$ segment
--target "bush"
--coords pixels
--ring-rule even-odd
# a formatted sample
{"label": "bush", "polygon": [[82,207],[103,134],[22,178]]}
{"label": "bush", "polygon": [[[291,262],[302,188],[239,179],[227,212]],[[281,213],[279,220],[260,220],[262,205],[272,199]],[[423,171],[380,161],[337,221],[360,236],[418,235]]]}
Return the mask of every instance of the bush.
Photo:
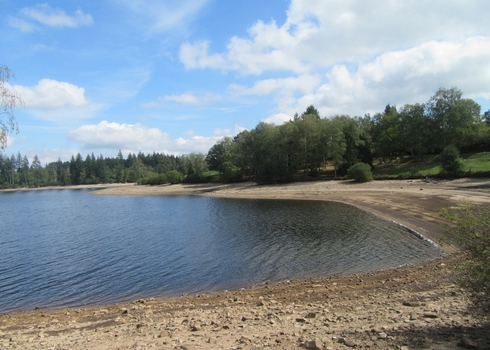
{"label": "bush", "polygon": [[456,175],[463,172],[464,168],[464,163],[460,156],[459,150],[453,145],[450,145],[445,147],[441,153],[441,158],[443,170],[447,173]]}
{"label": "bush", "polygon": [[165,175],[166,182],[170,183],[171,184],[176,184],[182,182],[184,177],[183,174],[176,170],[174,170],[167,172]]}
{"label": "bush", "polygon": [[489,295],[490,289],[490,210],[486,208],[476,206],[467,202],[463,202],[456,208],[447,208],[442,210],[440,214],[444,218],[452,222],[454,226],[450,228],[446,227],[450,239],[455,241],[469,256],[469,260],[460,266],[464,269],[462,284],[469,289],[472,293],[475,309],[484,315],[488,315],[490,311],[490,299]]}
{"label": "bush", "polygon": [[373,176],[371,171],[371,167],[368,164],[364,163],[356,163],[348,169],[347,174],[350,179],[353,179],[359,182],[366,182],[371,181],[373,180]]}

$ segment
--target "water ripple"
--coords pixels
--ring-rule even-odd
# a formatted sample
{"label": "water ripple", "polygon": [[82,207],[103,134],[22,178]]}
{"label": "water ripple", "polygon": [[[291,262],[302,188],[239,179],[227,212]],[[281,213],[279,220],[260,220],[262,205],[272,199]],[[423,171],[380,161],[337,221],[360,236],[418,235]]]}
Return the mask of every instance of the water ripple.
{"label": "water ripple", "polygon": [[443,253],[430,242],[419,238],[406,228],[344,204],[325,202],[221,199],[202,197],[110,197],[90,196],[86,190],[78,191],[63,190],[59,191],[37,191],[0,194],[0,250],[0,313],[39,306],[52,308],[89,305],[129,300],[144,297],[167,296],[246,287],[269,281],[367,271],[412,263],[433,258]]}

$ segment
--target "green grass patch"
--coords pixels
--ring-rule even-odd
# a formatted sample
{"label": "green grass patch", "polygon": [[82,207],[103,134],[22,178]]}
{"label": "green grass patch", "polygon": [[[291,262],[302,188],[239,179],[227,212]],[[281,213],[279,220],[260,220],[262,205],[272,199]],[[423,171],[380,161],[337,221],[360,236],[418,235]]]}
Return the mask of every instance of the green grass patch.
{"label": "green grass patch", "polygon": [[421,159],[417,159],[408,156],[406,157],[402,157],[386,162],[381,163],[380,161],[375,162],[374,166],[373,175],[377,178],[402,178],[419,177],[434,176],[438,174],[443,170],[438,156],[428,156]]}
{"label": "green grass patch", "polygon": [[219,171],[214,171],[215,170],[211,171],[206,171],[202,173],[203,177],[207,177],[205,178],[219,176]]}
{"label": "green grass patch", "polygon": [[463,154],[461,157],[463,158],[465,166],[465,171],[474,172],[472,173],[479,172],[490,172],[490,152],[481,152],[479,153]]}
{"label": "green grass patch", "polygon": [[[418,178],[436,176],[440,175],[444,177],[440,155],[428,156],[418,159],[408,156],[382,162],[378,160],[374,162],[375,166],[373,172],[375,179]],[[460,155],[464,163],[463,176],[487,176],[490,172],[490,152],[482,152],[478,153],[469,153]]]}

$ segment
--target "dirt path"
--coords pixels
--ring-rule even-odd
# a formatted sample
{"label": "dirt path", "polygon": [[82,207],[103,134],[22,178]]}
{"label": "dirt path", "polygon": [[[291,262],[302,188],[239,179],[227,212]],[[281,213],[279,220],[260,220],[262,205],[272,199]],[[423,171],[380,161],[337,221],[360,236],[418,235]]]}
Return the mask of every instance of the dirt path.
{"label": "dirt path", "polygon": [[[351,348],[374,349],[458,349],[458,343],[468,348],[490,349],[490,328],[467,312],[468,298],[465,291],[459,288],[456,282],[457,274],[452,265],[464,258],[458,253],[453,253],[440,260],[402,268],[355,275],[292,281],[244,290],[157,300],[141,300],[128,303],[77,309],[49,310],[37,310],[0,315],[0,349],[265,349],[344,349]],[[463,199],[482,204],[490,204],[490,180],[460,180],[447,182],[399,181],[383,181],[365,184],[354,184],[347,182],[324,182],[266,186],[259,186],[249,183],[229,185],[182,185],[149,187],[137,186],[113,187],[96,193],[107,195],[174,195],[189,194],[239,198],[260,198],[334,200],[352,204],[413,228],[434,240],[438,240],[442,233],[439,227],[440,221],[436,214],[442,207],[455,205]]]}

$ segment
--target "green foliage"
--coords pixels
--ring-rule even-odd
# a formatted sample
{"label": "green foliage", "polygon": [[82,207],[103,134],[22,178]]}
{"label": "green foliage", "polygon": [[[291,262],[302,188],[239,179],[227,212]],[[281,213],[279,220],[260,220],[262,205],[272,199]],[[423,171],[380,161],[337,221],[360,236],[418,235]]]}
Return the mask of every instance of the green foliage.
{"label": "green foliage", "polygon": [[464,170],[464,163],[460,156],[459,150],[453,145],[449,145],[444,148],[441,154],[441,160],[443,169],[446,173],[450,174],[454,174],[456,175],[460,173]]}
{"label": "green foliage", "polygon": [[238,181],[242,179],[240,168],[230,161],[224,161],[222,167],[222,179],[227,182],[233,182]]}
{"label": "green foliage", "polygon": [[347,174],[350,179],[353,179],[359,182],[368,182],[373,180],[373,176],[371,171],[371,167],[369,164],[363,163],[356,163],[348,169]]}
{"label": "green foliage", "polygon": [[165,174],[165,178],[168,183],[173,184],[181,183],[183,180],[184,179],[184,175],[183,174],[176,170],[171,170],[173,171],[170,171]]}
{"label": "green foliage", "polygon": [[463,202],[456,208],[447,208],[442,210],[440,215],[449,221],[454,225],[450,228],[446,227],[451,239],[455,241],[469,256],[469,260],[465,262],[462,266],[465,271],[463,277],[462,284],[471,290],[473,294],[473,299],[478,310],[484,315],[488,316],[490,311],[490,209]]}
{"label": "green foliage", "polygon": [[427,113],[427,117],[431,124],[432,135],[431,141],[436,149],[442,149],[447,145],[453,144],[457,147],[461,148],[470,145],[474,140],[479,124],[481,124],[481,115],[480,117],[481,108],[476,102],[470,99],[463,99],[461,90],[455,87],[449,89],[441,88],[430,99],[426,105]]}
{"label": "green foliage", "polygon": [[[30,165],[28,158],[19,154],[8,157],[0,152],[0,187],[5,188],[56,186],[125,182],[129,181],[150,184],[159,184],[168,183],[164,174],[177,168],[189,158],[175,156],[156,153],[146,155],[142,153],[136,154],[129,153],[125,160],[120,150],[116,158],[104,158],[101,154],[98,158],[92,153],[84,158],[79,154],[72,156],[71,160],[67,162],[58,161],[47,164],[43,167],[39,158],[35,155]],[[199,168],[199,159],[204,159],[203,155],[190,157],[194,162],[193,166],[203,171],[204,167]]]}

